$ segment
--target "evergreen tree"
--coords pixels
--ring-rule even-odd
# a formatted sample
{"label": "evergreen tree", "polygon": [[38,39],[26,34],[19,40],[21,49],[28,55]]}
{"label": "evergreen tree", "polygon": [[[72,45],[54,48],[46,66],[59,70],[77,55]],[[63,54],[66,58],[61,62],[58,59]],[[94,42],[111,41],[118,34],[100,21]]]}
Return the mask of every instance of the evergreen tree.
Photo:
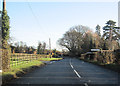
{"label": "evergreen tree", "polygon": [[9,21],[9,15],[8,17],[7,12],[8,11],[4,10],[2,12],[2,29],[1,27],[2,33],[2,47],[3,49],[7,49],[8,47],[8,42],[7,42],[9,38],[9,28],[10,30]]}
{"label": "evergreen tree", "polygon": [[9,63],[10,65],[10,51],[11,53],[10,48],[8,45],[9,33],[10,26],[9,25],[9,15],[8,17],[7,12],[5,8],[6,8],[6,4],[5,0],[4,0],[3,5],[2,18],[2,25],[1,29],[2,33],[2,70],[4,71],[8,71],[9,67],[10,69]]}
{"label": "evergreen tree", "polygon": [[37,50],[37,54],[41,54],[42,50],[42,45],[40,41],[38,44]]}
{"label": "evergreen tree", "polygon": [[100,26],[98,24],[96,27],[96,34],[101,37],[101,35]]}
{"label": "evergreen tree", "polygon": [[119,35],[120,36],[119,32],[118,31],[120,28],[120,27],[116,27],[115,23],[116,24],[117,23],[112,20],[108,20],[110,21],[107,21],[106,26],[103,27],[103,38],[108,41],[109,49],[111,50],[113,45],[115,45],[111,43],[114,41],[118,41],[120,39]]}

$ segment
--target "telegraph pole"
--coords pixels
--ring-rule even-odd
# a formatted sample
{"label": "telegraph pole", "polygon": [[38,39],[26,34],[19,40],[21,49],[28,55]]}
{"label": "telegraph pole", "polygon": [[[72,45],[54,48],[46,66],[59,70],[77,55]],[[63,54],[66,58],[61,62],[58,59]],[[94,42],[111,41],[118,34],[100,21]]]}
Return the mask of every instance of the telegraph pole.
{"label": "telegraph pole", "polygon": [[6,0],[3,0],[3,11],[7,10],[6,9]]}
{"label": "telegraph pole", "polygon": [[51,59],[51,39],[49,37],[49,45],[50,57]]}
{"label": "telegraph pole", "polygon": [[[120,27],[120,0],[118,3],[118,27]],[[120,44],[120,38],[119,40],[119,46]],[[120,34],[120,29],[119,32]]]}

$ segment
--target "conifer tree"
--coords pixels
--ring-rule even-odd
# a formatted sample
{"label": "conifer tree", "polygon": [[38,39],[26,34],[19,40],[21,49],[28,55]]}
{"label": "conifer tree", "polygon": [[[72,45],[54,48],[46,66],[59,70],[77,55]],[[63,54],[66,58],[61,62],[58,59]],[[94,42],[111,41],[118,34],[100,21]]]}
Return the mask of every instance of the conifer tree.
{"label": "conifer tree", "polygon": [[3,49],[7,49],[8,47],[8,42],[7,42],[9,38],[9,30],[10,32],[9,28],[10,30],[9,21],[9,15],[8,17],[7,12],[8,11],[4,10],[2,12],[2,29],[1,27],[2,33],[2,47]]}

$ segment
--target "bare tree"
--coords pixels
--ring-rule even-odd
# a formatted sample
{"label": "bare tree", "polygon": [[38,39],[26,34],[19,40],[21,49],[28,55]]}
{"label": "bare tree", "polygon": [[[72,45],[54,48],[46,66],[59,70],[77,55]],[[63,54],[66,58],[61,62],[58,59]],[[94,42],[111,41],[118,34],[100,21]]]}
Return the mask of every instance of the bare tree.
{"label": "bare tree", "polygon": [[59,45],[63,46],[68,49],[71,55],[80,55],[82,52],[83,38],[85,34],[87,31],[88,29],[89,31],[89,27],[84,26],[80,25],[79,26],[75,26],[71,28],[70,29],[70,30],[66,32],[63,36],[64,37],[58,40]]}

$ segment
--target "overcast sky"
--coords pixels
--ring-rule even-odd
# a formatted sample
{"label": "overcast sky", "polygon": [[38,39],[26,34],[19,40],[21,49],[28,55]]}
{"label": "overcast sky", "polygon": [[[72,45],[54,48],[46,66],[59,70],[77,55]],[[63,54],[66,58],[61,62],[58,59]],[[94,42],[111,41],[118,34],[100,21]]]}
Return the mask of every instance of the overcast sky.
{"label": "overcast sky", "polygon": [[[57,40],[62,37],[65,32],[69,30],[70,27],[77,25],[82,25],[90,27],[93,31],[94,31],[97,24],[98,24],[102,27],[105,26],[106,21],[111,20],[109,19],[116,21],[118,25],[118,0],[105,0],[101,2],[95,2],[95,0],[92,0],[92,2],[85,1],[81,0],[81,2],[70,2],[73,0],[69,0],[66,2],[54,2],[54,0],[51,0],[51,2],[42,2],[41,0],[36,2],[34,2],[31,0],[23,0],[26,1],[31,1],[29,2],[7,2],[7,7],[8,14],[10,17],[10,24],[11,28],[10,29],[10,33],[11,37],[13,37],[15,41],[21,41],[26,42],[27,45],[36,47],[39,41],[45,41],[48,45],[49,43],[49,38],[51,38],[51,42],[52,48],[53,50],[55,48],[60,49],[56,44]],[[100,1],[102,0],[98,0],[96,1]],[[74,0],[77,1],[79,0]],[[11,0],[13,1],[15,0]]]}

